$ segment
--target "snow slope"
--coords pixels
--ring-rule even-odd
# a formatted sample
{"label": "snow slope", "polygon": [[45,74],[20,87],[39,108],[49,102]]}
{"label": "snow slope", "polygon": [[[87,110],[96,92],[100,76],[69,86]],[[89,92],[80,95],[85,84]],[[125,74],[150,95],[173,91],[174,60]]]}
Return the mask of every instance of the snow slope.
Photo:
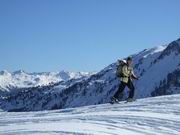
{"label": "snow slope", "polygon": [[72,108],[61,110],[52,111],[32,112],[0,112],[0,135],[38,135],[74,135],[180,135],[180,94],[175,95],[164,96],[153,98],[140,99],[135,102],[126,104],[122,102],[123,103],[112,105],[109,104],[95,105],[77,108]]}

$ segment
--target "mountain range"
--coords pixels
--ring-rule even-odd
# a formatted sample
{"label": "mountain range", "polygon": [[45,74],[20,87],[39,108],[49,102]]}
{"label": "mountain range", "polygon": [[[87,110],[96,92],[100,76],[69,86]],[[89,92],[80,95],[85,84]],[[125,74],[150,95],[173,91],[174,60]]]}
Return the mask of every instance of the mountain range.
{"label": "mountain range", "polygon": [[[28,74],[22,71],[11,73],[4,71],[1,72],[1,77],[0,109],[8,111],[29,111],[50,110],[84,106],[88,105],[92,105],[101,104],[109,102],[111,97],[116,91],[120,82],[119,78],[116,77],[116,62],[106,67],[100,71],[96,73],[81,73],[76,74],[72,73],[69,74],[63,73],[63,75],[59,73],[44,73]],[[134,81],[135,87],[135,98],[142,98],[180,93],[180,38],[168,44],[144,50],[135,54],[131,55],[134,62],[133,66],[135,74],[141,78],[137,81]],[[120,100],[125,100],[129,90],[125,90],[124,97]],[[15,77],[16,75],[21,77]]]}
{"label": "mountain range", "polygon": [[28,73],[22,70],[20,70],[13,72],[12,73],[5,70],[1,71],[0,72],[0,90],[3,91],[7,91],[12,90],[15,88],[25,88],[41,86],[46,86],[55,83],[63,81],[69,81],[67,80],[82,78],[87,77],[93,74],[94,73],[82,72],[69,72],[65,71],[55,72],[51,72],[33,73]]}

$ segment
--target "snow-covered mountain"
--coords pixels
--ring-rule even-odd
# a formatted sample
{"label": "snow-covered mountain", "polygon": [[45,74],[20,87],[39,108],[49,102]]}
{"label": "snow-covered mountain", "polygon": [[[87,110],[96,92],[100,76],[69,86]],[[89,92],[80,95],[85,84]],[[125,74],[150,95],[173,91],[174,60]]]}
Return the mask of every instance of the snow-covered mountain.
{"label": "snow-covered mountain", "polygon": [[12,73],[9,72],[5,70],[4,71],[0,71],[0,91],[8,91],[12,90],[16,88],[27,88],[41,86],[46,86],[51,84],[56,83],[63,81],[67,81],[73,79],[77,79],[87,77],[91,75],[92,75],[92,73],[84,72],[69,72],[65,71],[57,72],[52,72],[34,73],[26,73],[26,72],[22,70],[16,71]]}
{"label": "snow-covered mountain", "polygon": [[[0,106],[3,110],[14,111],[28,111],[47,110],[64,108],[75,107],[83,106],[88,105],[100,104],[109,102],[110,98],[116,91],[120,82],[115,74],[116,70],[116,63],[113,63],[99,72],[90,76],[85,79],[79,79],[75,81],[70,80],[65,82],[58,83],[55,85],[51,85],[42,87],[26,88],[18,90],[18,92],[12,92],[7,95],[1,96],[0,101]],[[139,80],[134,82],[136,90],[135,95],[136,98],[141,98],[155,96],[163,95],[180,93],[180,38],[179,40],[174,41],[169,44],[149,49],[146,49],[136,54],[132,55],[134,62],[134,68],[135,72],[140,78]],[[124,97],[126,98],[127,91]]]}
{"label": "snow-covered mountain", "polygon": [[153,98],[148,98],[137,100],[136,102],[130,103],[125,104],[125,103],[116,104],[112,105],[108,104],[95,105],[77,108],[72,108],[53,111],[26,112],[0,112],[0,134],[5,135],[42,135],[40,134],[47,135],[105,135],[180,135],[180,94],[176,94],[178,95],[164,96]]}

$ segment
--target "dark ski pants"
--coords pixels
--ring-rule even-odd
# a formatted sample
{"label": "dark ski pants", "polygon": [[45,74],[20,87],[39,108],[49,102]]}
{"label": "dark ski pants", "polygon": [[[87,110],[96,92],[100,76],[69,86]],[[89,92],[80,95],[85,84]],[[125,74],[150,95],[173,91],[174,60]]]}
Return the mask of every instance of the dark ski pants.
{"label": "dark ski pants", "polygon": [[118,98],[122,93],[123,95],[123,92],[126,86],[130,89],[129,96],[128,98],[133,98],[134,96],[134,91],[135,89],[133,84],[131,80],[129,79],[128,83],[125,83],[121,81],[121,84],[120,84],[118,89],[114,96],[114,97],[118,99]]}

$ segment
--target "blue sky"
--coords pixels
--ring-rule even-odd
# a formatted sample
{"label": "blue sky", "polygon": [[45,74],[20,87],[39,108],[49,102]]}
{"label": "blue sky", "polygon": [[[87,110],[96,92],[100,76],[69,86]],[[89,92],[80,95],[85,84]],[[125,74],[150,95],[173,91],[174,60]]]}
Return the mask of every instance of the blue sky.
{"label": "blue sky", "polygon": [[15,71],[13,70],[23,69],[28,72],[53,71],[65,70],[76,71],[98,71],[110,64],[116,61],[116,59],[125,57],[141,50],[168,43],[180,37],[180,0],[0,0],[0,70],[4,70]]}

